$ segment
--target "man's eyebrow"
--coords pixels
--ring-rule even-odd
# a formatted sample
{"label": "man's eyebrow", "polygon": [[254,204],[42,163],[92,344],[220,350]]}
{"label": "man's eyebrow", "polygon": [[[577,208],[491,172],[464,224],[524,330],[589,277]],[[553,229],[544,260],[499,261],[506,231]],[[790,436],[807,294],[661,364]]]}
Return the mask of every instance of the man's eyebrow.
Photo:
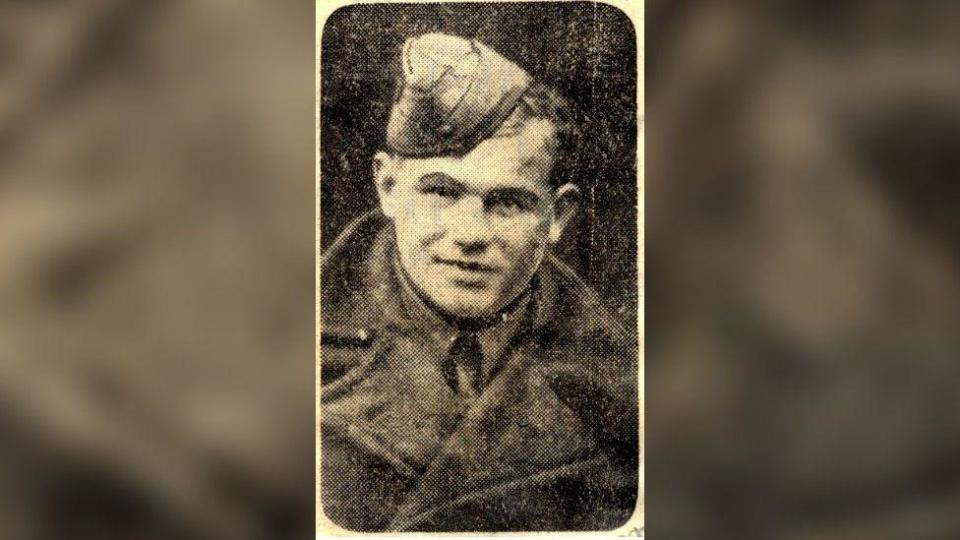
{"label": "man's eyebrow", "polygon": [[465,190],[467,185],[446,174],[437,172],[428,173],[420,177],[417,182],[418,186],[433,186],[441,184],[447,187],[455,188]]}
{"label": "man's eyebrow", "polygon": [[485,198],[508,198],[520,200],[529,204],[535,205],[540,202],[540,196],[534,192],[525,188],[509,187],[505,187],[503,188],[496,188],[487,193]]}

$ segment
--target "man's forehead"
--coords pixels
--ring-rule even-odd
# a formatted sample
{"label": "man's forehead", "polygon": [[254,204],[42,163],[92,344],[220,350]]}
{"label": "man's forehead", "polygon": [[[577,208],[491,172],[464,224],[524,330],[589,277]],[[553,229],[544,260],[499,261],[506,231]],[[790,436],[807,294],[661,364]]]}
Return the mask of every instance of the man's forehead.
{"label": "man's forehead", "polygon": [[439,172],[466,182],[519,182],[534,186],[540,184],[549,187],[548,179],[556,148],[556,129],[548,119],[530,119],[515,129],[484,140],[466,154],[459,156],[442,156],[423,158],[403,158],[402,165],[406,171],[416,177],[432,173]]}

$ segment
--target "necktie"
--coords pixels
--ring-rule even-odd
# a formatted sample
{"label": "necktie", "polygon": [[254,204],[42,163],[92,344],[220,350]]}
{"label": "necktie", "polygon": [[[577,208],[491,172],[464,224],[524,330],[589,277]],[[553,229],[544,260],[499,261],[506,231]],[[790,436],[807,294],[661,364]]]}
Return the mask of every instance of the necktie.
{"label": "necktie", "polygon": [[469,397],[475,397],[479,394],[481,365],[483,354],[477,335],[473,333],[460,333],[451,345],[444,368],[444,373],[448,383],[457,393]]}

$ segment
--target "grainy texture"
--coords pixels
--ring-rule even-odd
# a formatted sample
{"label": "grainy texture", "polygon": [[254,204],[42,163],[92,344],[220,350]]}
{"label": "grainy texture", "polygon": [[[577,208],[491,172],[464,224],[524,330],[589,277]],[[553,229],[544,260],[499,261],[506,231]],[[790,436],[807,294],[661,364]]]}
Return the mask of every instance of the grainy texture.
{"label": "grainy texture", "polygon": [[[639,433],[636,301],[635,47],[633,30],[627,17],[609,5],[577,4],[352,6],[335,12],[323,33],[321,117],[321,226],[325,241],[321,262],[320,501],[325,518],[353,531],[525,531],[610,530],[625,524],[634,512],[638,497]],[[550,251],[566,231],[573,239],[558,251],[588,277],[586,281]],[[587,282],[602,290],[612,311]]]}
{"label": "grainy texture", "polygon": [[405,38],[437,30],[481,40],[572,100],[579,110],[583,136],[573,172],[585,196],[581,222],[555,251],[581,274],[629,324],[635,320],[636,304],[636,159],[636,58],[635,34],[631,21],[615,7],[587,2],[512,4],[355,5],[342,8],[328,18],[322,36],[324,60],[321,66],[321,204],[323,208],[320,243],[326,248],[347,223],[376,204],[370,161],[383,138],[399,65],[396,59]]}

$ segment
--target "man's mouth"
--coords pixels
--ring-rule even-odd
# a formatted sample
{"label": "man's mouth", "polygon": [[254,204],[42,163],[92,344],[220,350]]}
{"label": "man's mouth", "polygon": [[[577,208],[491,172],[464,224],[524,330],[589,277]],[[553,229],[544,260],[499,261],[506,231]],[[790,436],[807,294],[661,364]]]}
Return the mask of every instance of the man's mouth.
{"label": "man's mouth", "polygon": [[455,267],[460,269],[473,272],[488,273],[495,273],[500,271],[499,267],[489,265],[473,261],[465,261],[457,259],[448,259],[436,256],[433,256],[433,262]]}

